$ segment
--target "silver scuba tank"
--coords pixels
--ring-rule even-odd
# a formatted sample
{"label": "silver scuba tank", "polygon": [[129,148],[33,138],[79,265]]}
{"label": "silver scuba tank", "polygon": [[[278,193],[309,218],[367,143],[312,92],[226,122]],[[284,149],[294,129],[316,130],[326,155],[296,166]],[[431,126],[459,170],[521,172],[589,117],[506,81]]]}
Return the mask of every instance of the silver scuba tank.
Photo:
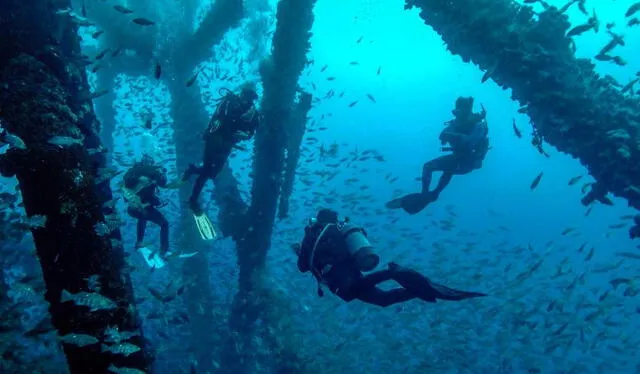
{"label": "silver scuba tank", "polygon": [[377,267],[380,261],[380,257],[373,252],[373,247],[368,240],[364,231],[361,227],[348,222],[346,222],[338,226],[339,230],[343,234],[349,254],[354,260],[360,271],[371,271]]}

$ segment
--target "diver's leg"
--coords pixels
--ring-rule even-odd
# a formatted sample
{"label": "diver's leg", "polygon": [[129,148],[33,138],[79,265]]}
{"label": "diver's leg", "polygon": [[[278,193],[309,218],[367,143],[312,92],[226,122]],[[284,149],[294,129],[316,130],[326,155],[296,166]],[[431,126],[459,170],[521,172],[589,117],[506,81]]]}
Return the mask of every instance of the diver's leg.
{"label": "diver's leg", "polygon": [[190,196],[189,201],[190,208],[194,214],[198,216],[202,214],[202,210],[198,202],[199,195],[200,195],[206,183],[209,178],[207,174],[203,170],[198,176],[193,186],[192,192]]}
{"label": "diver's leg", "polygon": [[131,217],[137,219],[136,236],[136,242],[135,247],[137,248],[141,246],[143,241],[146,227],[146,218],[143,212],[139,210],[132,207],[128,207],[127,212]]}
{"label": "diver's leg", "polygon": [[436,200],[439,196],[439,195],[450,182],[452,180],[453,174],[449,172],[445,171],[441,176],[434,190],[429,193],[433,196],[433,200]]}
{"label": "diver's leg", "polygon": [[422,184],[422,193],[424,194],[428,193],[432,178],[432,175],[434,171],[434,162],[439,159],[435,159],[424,164],[423,167],[421,180]]}
{"label": "diver's leg", "polygon": [[391,263],[388,268],[394,273],[393,279],[414,295],[424,301],[430,302],[434,302],[438,299],[455,301],[460,300],[477,297],[486,296],[485,294],[474,292],[470,292],[455,290],[431,281],[425,276],[413,270]]}
{"label": "diver's leg", "polygon": [[398,288],[390,290],[382,290],[376,287],[374,287],[366,292],[359,294],[356,298],[366,303],[384,307],[404,302],[415,298],[417,297],[407,290],[403,288]]}
{"label": "diver's leg", "polygon": [[147,214],[148,220],[160,226],[160,255],[163,256],[168,251],[169,247],[169,224],[167,220],[164,216],[159,210],[154,207],[148,207],[147,210]]}
{"label": "diver's leg", "polygon": [[134,246],[138,247],[142,246],[142,245],[144,238],[146,227],[146,223],[148,222],[144,219],[139,219],[137,220],[136,241],[136,245]]}
{"label": "diver's leg", "polygon": [[420,212],[427,207],[428,204],[434,201],[437,196],[430,192],[429,188],[432,178],[433,172],[443,170],[451,161],[452,155],[445,155],[432,160],[424,164],[422,175],[422,188],[420,193],[415,193],[409,194],[391,201],[386,204],[387,208],[393,209],[400,208],[404,209],[408,214],[415,214]]}

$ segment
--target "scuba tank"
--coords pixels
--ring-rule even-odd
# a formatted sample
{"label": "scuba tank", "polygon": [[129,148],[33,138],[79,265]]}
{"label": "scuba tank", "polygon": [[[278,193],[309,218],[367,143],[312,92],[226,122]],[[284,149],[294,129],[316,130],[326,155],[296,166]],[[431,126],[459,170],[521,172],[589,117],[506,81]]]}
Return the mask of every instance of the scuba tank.
{"label": "scuba tank", "polygon": [[379,256],[373,253],[373,247],[368,240],[365,231],[360,227],[349,222],[344,222],[338,225],[338,229],[342,234],[345,240],[346,246],[350,256],[352,257],[359,270],[365,272],[371,271],[378,266],[380,260]]}

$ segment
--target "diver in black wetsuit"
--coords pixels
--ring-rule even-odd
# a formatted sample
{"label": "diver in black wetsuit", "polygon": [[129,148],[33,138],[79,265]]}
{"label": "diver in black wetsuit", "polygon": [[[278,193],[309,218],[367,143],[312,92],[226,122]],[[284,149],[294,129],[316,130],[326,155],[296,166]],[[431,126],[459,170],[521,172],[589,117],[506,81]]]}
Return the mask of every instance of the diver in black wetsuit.
{"label": "diver in black wetsuit", "polygon": [[166,255],[169,249],[169,224],[164,215],[157,209],[167,204],[161,201],[156,193],[157,187],[165,187],[167,183],[166,169],[156,164],[150,156],[144,155],[141,161],[135,163],[125,174],[123,178],[124,184],[125,200],[129,205],[127,211],[130,216],[137,219],[137,233],[136,248],[142,247],[147,221],[151,221],[160,227],[160,241],[161,241],[159,254],[162,258]]}
{"label": "diver in black wetsuit", "polygon": [[[305,229],[305,235],[301,245],[297,244],[293,246],[298,258],[298,269],[303,272],[311,271],[318,282],[318,295],[324,296],[320,284],[326,285],[330,291],[347,302],[357,299],[370,304],[385,307],[417,298],[427,302],[434,302],[438,299],[454,301],[477,297],[486,296],[485,294],[455,290],[433,282],[418,272],[390,263],[387,269],[375,271],[364,276],[363,272],[371,272],[379,264],[379,257],[374,253],[363,229],[347,221],[339,221],[337,212],[323,208]],[[381,283],[390,280],[397,282],[401,287],[389,290],[383,290],[377,287]]]}
{"label": "diver in black wetsuit", "polygon": [[254,134],[259,124],[259,115],[255,107],[254,103],[258,96],[254,86],[250,83],[245,83],[241,88],[240,95],[229,91],[222,97],[203,137],[205,143],[203,161],[201,166],[190,165],[183,175],[182,180],[186,182],[193,174],[197,175],[189,201],[190,206],[202,237],[207,240],[213,239],[216,235],[212,225],[198,203],[199,196],[202,191],[207,180],[215,178],[224,166],[233,148],[238,142],[250,139]]}
{"label": "diver in black wetsuit", "polygon": [[[484,109],[479,113],[473,113],[473,97],[459,97],[456,101],[455,108],[452,112],[455,118],[447,123],[447,125],[440,135],[440,140],[443,146],[448,143],[450,147],[443,147],[442,151],[449,151],[453,153],[439,157],[424,164],[422,175],[422,191],[404,196],[393,200],[386,204],[387,208],[394,209],[403,208],[408,214],[415,214],[421,211],[430,203],[438,199],[439,195],[449,183],[454,175],[463,175],[480,168],[489,148],[488,129],[485,118],[487,113]],[[432,175],[436,171],[442,171],[443,173],[434,190],[429,191]]]}

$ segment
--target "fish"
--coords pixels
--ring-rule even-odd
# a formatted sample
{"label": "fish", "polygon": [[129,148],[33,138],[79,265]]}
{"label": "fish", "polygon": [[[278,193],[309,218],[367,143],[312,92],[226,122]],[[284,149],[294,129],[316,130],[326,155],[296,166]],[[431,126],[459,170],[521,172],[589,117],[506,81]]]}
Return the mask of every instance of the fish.
{"label": "fish", "polygon": [[376,75],[380,75],[381,71],[381,66],[379,66],[377,70]]}
{"label": "fish", "polygon": [[569,228],[565,228],[561,233],[562,236],[565,236],[570,233],[576,230],[576,228],[574,227],[567,227]]}
{"label": "fish", "polygon": [[493,74],[494,69],[488,69],[483,75],[481,79],[481,83],[483,83],[487,81],[491,76],[492,72]]}
{"label": "fish", "polygon": [[62,147],[67,147],[75,145],[83,145],[83,143],[82,139],[78,139],[66,136],[54,136],[48,140],[47,143],[57,146]]}
{"label": "fish", "polygon": [[117,374],[146,374],[146,372],[138,369],[125,367],[116,367],[114,364],[110,365],[108,369],[110,373]]}
{"label": "fish", "polygon": [[98,339],[92,336],[86,334],[76,333],[71,333],[60,337],[60,341],[66,344],[73,345],[79,347],[83,347],[99,343]]}
{"label": "fish", "polygon": [[594,28],[594,25],[591,23],[587,23],[585,24],[579,25],[569,30],[566,36],[569,37],[581,35],[581,34]]}
{"label": "fish", "polygon": [[638,18],[634,17],[635,18],[631,18],[627,23],[627,26],[630,27],[635,26],[639,24],[640,24],[640,20]]}
{"label": "fish", "polygon": [[81,11],[81,15],[86,18],[87,16],[86,4],[84,0],[82,3]]}
{"label": "fish", "polygon": [[62,293],[60,303],[72,302],[79,306],[87,307],[91,311],[110,310],[117,309],[117,305],[115,302],[108,298],[99,294],[95,293],[86,292],[82,291],[75,294],[71,294],[68,290],[63,290]]}
{"label": "fish", "polygon": [[162,71],[160,63],[156,63],[155,66],[154,71],[154,75],[155,79],[160,79],[162,72]]}
{"label": "fish", "polygon": [[581,175],[577,175],[579,176],[575,176],[569,179],[568,184],[570,186],[574,185],[575,184],[581,180],[583,176]]}
{"label": "fish", "polygon": [[359,65],[359,62],[355,61],[351,61],[350,63],[349,61],[349,65],[355,66]]}
{"label": "fish", "polygon": [[152,21],[145,18],[136,18],[131,21],[134,23],[143,26],[152,26],[156,24],[156,23]]}
{"label": "fish", "polygon": [[27,148],[25,143],[21,138],[6,131],[4,133],[0,133],[0,142],[7,143],[10,147],[21,150],[26,150]]}
{"label": "fish", "polygon": [[635,253],[631,252],[616,252],[615,254],[618,256],[625,257],[627,258],[640,260],[640,254]]}
{"label": "fish", "polygon": [[593,247],[591,247],[591,248],[586,257],[585,256],[585,261],[590,261],[593,257],[595,248]]}
{"label": "fish", "polygon": [[95,60],[97,61],[102,59],[111,49],[109,46],[102,51],[96,55]]}
{"label": "fish", "polygon": [[372,96],[374,95],[369,94],[365,95],[367,96],[369,100],[370,100],[374,103],[376,103],[376,101],[374,97]]}
{"label": "fish", "polygon": [[325,64],[325,65],[322,66],[320,70],[320,72],[324,72],[328,67],[329,66]]}
{"label": "fish", "polygon": [[585,16],[586,14],[587,16],[588,12],[586,8],[586,0],[579,0],[577,1],[579,9]]}
{"label": "fish", "polygon": [[162,302],[165,303],[172,301],[177,295],[169,294],[171,295],[166,295],[166,296],[162,294],[157,290],[151,287],[148,287],[148,290],[153,297]]}
{"label": "fish", "polygon": [[579,0],[569,0],[566,4],[559,9],[558,12],[561,14],[567,11],[571,5],[575,4]]}
{"label": "fish", "polygon": [[620,91],[622,93],[624,93],[630,91],[633,87],[640,79],[640,78],[635,78],[625,85]]}
{"label": "fish", "polygon": [[540,172],[535,178],[532,182],[530,186],[531,191],[532,190],[535,190],[539,184],[541,179],[543,175],[543,172]]}
{"label": "fish", "polygon": [[352,107],[356,105],[358,102],[358,100],[351,102],[348,106],[348,107]]}
{"label": "fish", "polygon": [[512,122],[512,127],[515,134],[518,138],[522,138],[522,136],[521,131],[517,128],[515,119],[513,119]]}
{"label": "fish", "polygon": [[599,54],[594,57],[594,58],[599,61],[611,61],[612,59],[612,57],[608,55],[604,54]]}
{"label": "fish", "polygon": [[93,100],[103,96],[109,93],[111,91],[107,89],[105,89],[103,90],[97,91],[92,93],[87,96],[87,100]]}
{"label": "fish", "polygon": [[199,70],[185,83],[186,87],[191,87],[195,82],[200,72],[200,70]]}
{"label": "fish", "polygon": [[625,17],[630,17],[640,10],[640,2],[636,2],[629,7],[625,13]]}
{"label": "fish", "polygon": [[100,30],[98,31],[97,31],[92,34],[92,38],[95,39],[96,39],[101,36],[104,32],[104,30]]}
{"label": "fish", "polygon": [[609,282],[615,290],[619,285],[623,284],[627,284],[631,283],[631,279],[627,278],[616,278],[609,281]]}
{"label": "fish", "polygon": [[116,5],[112,7],[117,11],[124,14],[129,14],[133,13],[133,11],[123,6],[119,5]]}
{"label": "fish", "polygon": [[363,36],[361,36],[357,39],[356,43],[358,44],[363,40]]}
{"label": "fish", "polygon": [[619,56],[613,56],[611,59],[611,61],[615,64],[619,66],[626,66],[627,64],[626,60]]}
{"label": "fish", "polygon": [[102,352],[108,352],[113,354],[122,355],[126,357],[141,350],[141,348],[131,343],[123,342],[125,343],[119,343],[114,345],[110,345],[102,344]]}

